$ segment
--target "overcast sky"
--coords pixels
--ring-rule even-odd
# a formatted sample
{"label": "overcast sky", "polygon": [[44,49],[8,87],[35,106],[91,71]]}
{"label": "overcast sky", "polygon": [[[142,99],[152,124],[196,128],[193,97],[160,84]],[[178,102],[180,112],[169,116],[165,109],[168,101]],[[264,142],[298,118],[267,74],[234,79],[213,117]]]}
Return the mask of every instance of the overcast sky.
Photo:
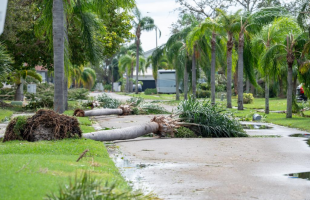
{"label": "overcast sky", "polygon": [[[178,13],[173,11],[178,6],[175,2],[175,0],[136,0],[137,5],[142,14],[142,16],[148,16],[154,19],[155,24],[156,24],[161,31],[161,36],[158,40],[158,45],[164,44],[168,39],[170,35],[170,30],[169,28],[173,22],[176,22],[178,17]],[[147,51],[156,47],[156,38],[155,31],[147,32],[143,31],[141,37],[142,46],[144,51]]]}
{"label": "overcast sky", "polygon": [[[136,3],[143,16],[148,16],[154,19],[155,23],[161,31],[162,34],[160,38],[158,38],[158,47],[162,44],[167,43],[166,42],[170,36],[170,28],[172,23],[177,21],[178,17],[178,12],[174,10],[179,6],[174,0],[136,0]],[[141,37],[142,47],[144,51],[150,50],[156,47],[156,40],[155,31],[147,32],[143,31]],[[240,6],[233,6],[228,9],[233,12],[237,10],[243,8]],[[293,0],[281,0],[281,2],[290,2]]]}

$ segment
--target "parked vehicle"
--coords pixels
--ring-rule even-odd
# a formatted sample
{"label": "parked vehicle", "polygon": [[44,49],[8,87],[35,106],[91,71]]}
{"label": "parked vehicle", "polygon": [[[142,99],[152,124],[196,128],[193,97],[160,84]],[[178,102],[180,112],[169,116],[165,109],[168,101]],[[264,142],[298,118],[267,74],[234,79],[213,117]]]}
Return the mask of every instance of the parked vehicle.
{"label": "parked vehicle", "polygon": [[[175,70],[158,70],[157,81],[157,89],[158,93],[162,93],[171,94],[176,93],[176,75]],[[181,91],[180,88],[179,90]]]}
{"label": "parked vehicle", "polygon": [[[142,92],[142,88],[141,84],[138,84],[138,92]],[[133,86],[133,92],[135,92],[135,83]]]}
{"label": "parked vehicle", "polygon": [[296,92],[296,97],[298,101],[307,101],[307,96],[306,98],[305,93],[303,88],[303,84],[301,84],[297,87]]}

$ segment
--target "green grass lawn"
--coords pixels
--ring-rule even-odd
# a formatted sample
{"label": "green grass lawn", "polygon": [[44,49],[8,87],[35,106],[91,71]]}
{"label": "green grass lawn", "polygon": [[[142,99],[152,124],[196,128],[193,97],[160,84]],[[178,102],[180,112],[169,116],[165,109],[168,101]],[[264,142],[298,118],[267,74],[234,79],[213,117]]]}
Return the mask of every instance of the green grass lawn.
{"label": "green grass lawn", "polygon": [[[47,141],[35,142],[15,141],[0,143],[0,183],[1,199],[22,199],[41,200],[47,194],[52,192],[57,193],[60,186],[63,186],[69,182],[69,177],[79,176],[86,171],[90,172],[91,176],[94,176],[101,180],[111,182],[118,181],[117,189],[129,188],[127,184],[121,176],[113,162],[109,157],[108,153],[103,143],[95,141],[83,139],[67,139],[60,141]],[[83,158],[78,162],[76,162],[82,152],[87,149],[89,149],[87,157]]]}
{"label": "green grass lawn", "polygon": [[13,114],[14,112],[10,110],[0,109],[0,121],[1,123],[4,119],[5,121],[5,118],[10,118]]}

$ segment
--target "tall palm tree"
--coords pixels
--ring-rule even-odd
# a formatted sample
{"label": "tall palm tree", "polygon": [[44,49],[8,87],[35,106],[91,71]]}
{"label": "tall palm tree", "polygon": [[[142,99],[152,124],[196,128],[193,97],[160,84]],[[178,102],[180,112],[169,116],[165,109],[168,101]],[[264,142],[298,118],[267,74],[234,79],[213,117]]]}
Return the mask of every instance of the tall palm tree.
{"label": "tall palm tree", "polygon": [[227,49],[227,54],[226,52],[227,58],[226,56],[227,62],[227,108],[232,108],[232,101],[231,103],[232,91],[231,87],[232,81],[232,56],[234,43],[233,41],[234,35],[238,30],[238,21],[241,10],[238,11],[233,14],[228,14],[224,11],[219,9],[217,9],[217,11],[220,16],[219,22],[227,34],[227,45],[226,43]]}
{"label": "tall palm tree", "polygon": [[[44,7],[42,18],[41,30],[40,32],[46,34],[49,41],[53,41],[54,64],[55,84],[54,110],[60,113],[64,111],[65,102],[64,95],[64,81],[65,51],[65,47],[69,48],[65,44],[66,32],[70,23],[64,23],[70,18],[79,22],[75,24],[79,27],[81,31],[82,39],[85,45],[90,61],[96,60],[95,52],[100,49],[94,42],[99,37],[94,37],[94,28],[101,28],[98,26],[98,18],[105,16],[107,11],[107,3],[115,4],[120,8],[127,10],[132,8],[136,5],[134,0],[110,0],[106,1],[102,0],[85,1],[77,0],[44,0],[42,4]],[[68,15],[71,11],[75,15]]]}
{"label": "tall palm tree", "polygon": [[[138,60],[139,65],[139,69],[138,72],[141,71],[144,73],[145,69],[144,66],[145,68],[146,61],[144,57],[139,57],[139,61],[135,51],[128,50],[126,55],[123,55],[123,56],[119,58],[119,65],[121,70],[125,72],[126,70],[126,87],[128,92],[132,92],[133,86],[132,88],[133,81],[132,83],[134,67]],[[136,84],[136,89],[138,85],[139,84]]]}
{"label": "tall palm tree", "polygon": [[[295,47],[297,45],[298,41],[297,39],[301,31],[296,22],[295,23],[296,28],[291,30],[290,34],[284,35],[282,39],[285,40],[284,44],[275,44],[270,47],[268,51],[264,54],[262,59],[264,63],[277,62],[286,62],[287,66],[287,105],[286,118],[292,118],[292,105],[293,101],[292,97],[293,93],[292,94],[293,88],[292,78],[293,76],[293,67],[294,63],[296,60],[296,52],[297,54]],[[294,24],[294,20],[290,20],[293,22]]]}
{"label": "tall palm tree", "polygon": [[[272,45],[279,43],[283,40],[283,37],[291,32],[291,30],[298,29],[298,27],[294,19],[286,17],[281,18],[277,19],[271,24],[266,26],[262,29],[262,31],[255,35],[255,36],[252,42],[253,44],[254,50],[255,52],[261,54],[258,56],[264,56],[262,55],[264,54],[260,52],[265,52],[269,50]],[[276,75],[277,71],[278,71],[277,67],[273,61],[269,60],[261,60],[261,62],[259,62],[261,74],[264,75],[265,79],[265,113],[269,115],[269,79],[272,74]]]}
{"label": "tall palm tree", "polygon": [[133,11],[135,18],[135,19],[133,22],[133,24],[135,31],[136,38],[135,39],[137,51],[136,49],[136,58],[137,56],[136,63],[136,82],[135,93],[138,94],[138,80],[139,62],[139,52],[141,32],[144,31],[151,31],[155,29],[157,30],[158,29],[160,34],[161,34],[160,30],[157,27],[154,23],[154,21],[152,18],[148,17],[143,17],[142,18],[141,13],[137,7],[133,10]]}
{"label": "tall palm tree", "polygon": [[243,80],[244,60],[244,53],[245,35],[248,31],[254,33],[259,31],[264,25],[268,24],[273,21],[276,17],[283,15],[284,10],[281,8],[264,8],[253,14],[247,13],[243,13],[245,14],[241,15],[238,23],[239,28],[238,43],[238,110],[243,110]]}
{"label": "tall palm tree", "polygon": [[[215,72],[217,59],[216,58],[221,52],[216,50],[220,50],[222,48],[216,48],[218,44],[217,43],[217,37],[222,28],[221,24],[217,23],[217,19],[215,20],[210,18],[206,18],[198,27],[194,28],[187,38],[187,43],[191,51],[190,47],[194,47],[195,45],[194,43],[199,41],[202,37],[204,39],[211,42],[209,46],[209,42],[207,44],[207,48],[209,48],[211,52],[211,103],[213,106],[215,103]],[[205,57],[209,57],[210,55],[206,55],[207,52],[203,52]],[[197,46],[201,46],[198,44],[197,42]]]}

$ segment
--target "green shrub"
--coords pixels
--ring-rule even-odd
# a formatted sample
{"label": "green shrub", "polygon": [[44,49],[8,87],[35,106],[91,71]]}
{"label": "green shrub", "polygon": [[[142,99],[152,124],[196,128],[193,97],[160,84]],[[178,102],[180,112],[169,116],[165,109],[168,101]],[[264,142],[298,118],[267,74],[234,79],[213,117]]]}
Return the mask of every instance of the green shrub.
{"label": "green shrub", "polygon": [[77,100],[86,100],[88,99],[89,91],[88,89],[82,88],[78,88],[76,89],[72,89],[68,90],[68,100],[74,101]]}
{"label": "green shrub", "polygon": [[25,108],[27,109],[34,110],[41,108],[53,108],[54,102],[54,101],[53,97],[49,96],[44,96],[46,97],[36,98],[33,100],[31,100]]}
{"label": "green shrub", "polygon": [[149,88],[145,90],[144,93],[146,95],[150,95],[157,94],[157,89],[156,88],[150,89],[152,88]]}
{"label": "green shrub", "polygon": [[194,131],[197,136],[206,137],[247,137],[247,135],[244,131],[240,123],[231,115],[224,113],[222,113],[223,109],[217,105],[218,104],[213,105],[208,101],[201,102],[191,97],[189,99],[181,102],[178,106],[177,110],[179,114],[179,118],[182,119],[182,122],[189,123],[193,125],[189,127],[192,131]]}
{"label": "green shrub", "polygon": [[119,100],[115,99],[112,98],[107,95],[108,94],[103,93],[102,95],[97,97],[97,100],[103,108],[116,108],[120,106],[121,102]]}
{"label": "green shrub", "polygon": [[148,199],[152,199],[152,195],[144,196],[142,193],[133,191],[132,189],[121,189],[117,187],[118,183],[109,183],[106,181],[99,180],[87,172],[83,172],[85,173],[80,177],[76,176],[74,180],[70,180],[68,185],[64,186],[60,186],[58,194],[54,193],[47,195],[47,200],[72,200],[83,199],[88,200],[86,199],[107,200],[126,200],[133,199],[137,200]]}
{"label": "green shrub", "polygon": [[175,137],[178,138],[196,138],[197,136],[193,131],[185,127],[181,127],[179,128],[178,128],[175,134]]}
{"label": "green shrub", "polygon": [[198,86],[198,89],[205,90],[210,90],[211,89],[209,84],[205,82],[206,83],[200,83],[196,86]]}
{"label": "green shrub", "polygon": [[225,92],[226,90],[226,85],[220,84],[222,85],[216,85],[215,90],[217,92]]}
{"label": "green shrub", "polygon": [[[246,104],[252,104],[254,102],[254,98],[252,93],[243,93],[243,103]],[[238,96],[237,94],[237,98],[238,100]]]}
{"label": "green shrub", "polygon": [[105,85],[104,86],[104,90],[111,91],[112,89],[112,85],[111,84],[107,84]]}
{"label": "green shrub", "polygon": [[206,90],[198,89],[196,93],[196,97],[199,98],[210,98],[211,94],[211,91]]}

